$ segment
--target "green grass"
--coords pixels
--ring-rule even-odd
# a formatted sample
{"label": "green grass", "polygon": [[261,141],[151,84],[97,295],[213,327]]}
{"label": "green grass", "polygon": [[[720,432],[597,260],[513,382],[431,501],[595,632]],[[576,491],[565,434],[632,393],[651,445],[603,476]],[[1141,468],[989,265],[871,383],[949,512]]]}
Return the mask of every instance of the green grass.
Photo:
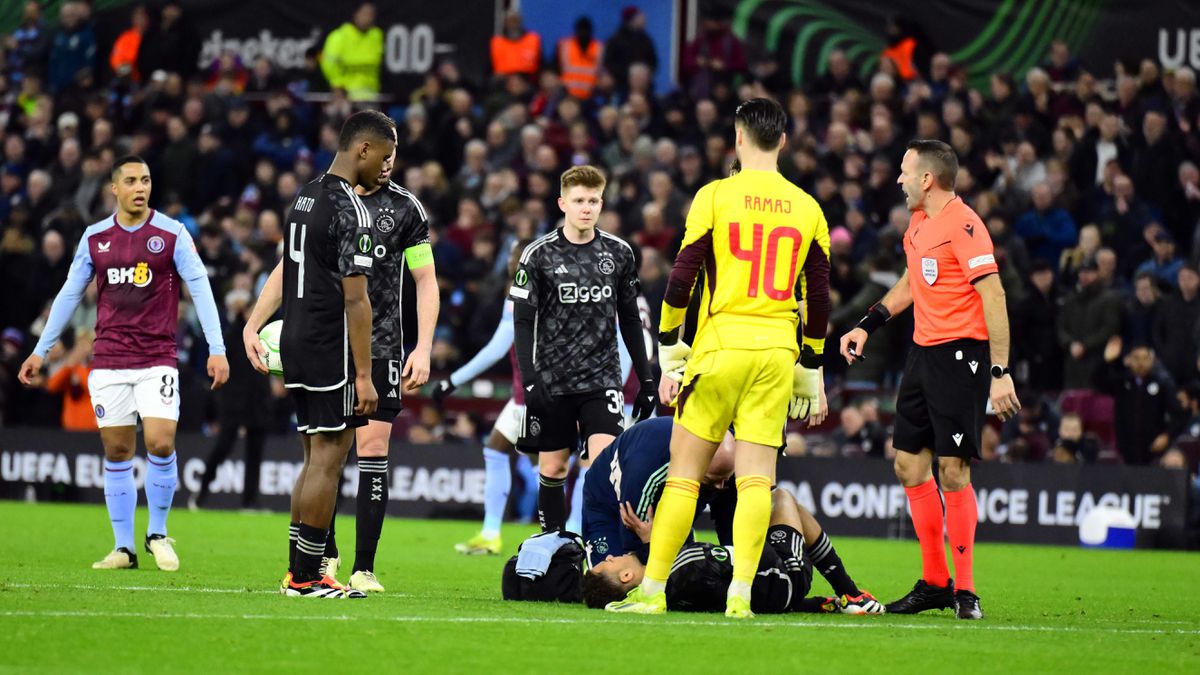
{"label": "green grass", "polygon": [[[286,516],[176,511],[170,520],[183,568],[174,574],[157,571],[150,556],[141,556],[142,570],[100,572],[89,568],[112,544],[103,506],[0,504],[7,581],[0,584],[0,671],[18,673],[147,671],[152,672],[314,671],[341,672],[563,672],[576,669],[633,672],[792,672],[827,668],[894,672],[1200,672],[1200,556],[1190,553],[1146,551],[1120,552],[982,543],[976,551],[976,576],[987,620],[973,623],[958,622],[947,612],[915,616],[870,617],[786,615],[735,624],[718,615],[677,614],[631,618],[570,606],[503,602],[499,597],[500,558],[467,558],[452,553],[452,544],[474,533],[475,522],[388,520],[376,571],[390,592],[358,602],[321,602],[281,597],[273,593],[284,570]],[[857,581],[886,601],[905,593],[919,572],[916,543],[842,538],[833,533],[835,545]],[[510,551],[531,528],[514,525],[504,531]],[[352,517],[341,518],[344,548],[352,549]],[[816,593],[828,588],[818,579]]]}

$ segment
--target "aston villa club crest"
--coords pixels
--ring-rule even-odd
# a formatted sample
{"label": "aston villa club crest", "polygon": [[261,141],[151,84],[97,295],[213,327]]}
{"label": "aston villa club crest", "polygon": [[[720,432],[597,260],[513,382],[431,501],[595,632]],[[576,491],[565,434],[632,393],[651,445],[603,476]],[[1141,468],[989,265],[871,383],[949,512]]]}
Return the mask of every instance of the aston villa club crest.
{"label": "aston villa club crest", "polygon": [[155,254],[161,253],[165,248],[165,242],[162,237],[156,235],[149,238],[147,242],[147,247],[150,253]]}

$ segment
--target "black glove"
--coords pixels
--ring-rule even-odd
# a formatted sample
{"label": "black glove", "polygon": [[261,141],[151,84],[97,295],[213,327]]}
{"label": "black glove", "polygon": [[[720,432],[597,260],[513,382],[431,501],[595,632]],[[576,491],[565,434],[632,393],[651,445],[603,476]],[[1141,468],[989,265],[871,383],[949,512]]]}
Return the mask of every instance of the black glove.
{"label": "black glove", "polygon": [[640,389],[634,401],[632,409],[632,415],[638,423],[650,418],[657,409],[657,389],[652,379],[642,381]]}
{"label": "black glove", "polygon": [[455,391],[457,387],[448,379],[442,379],[435,383],[432,394],[434,401],[441,404],[445,398]]}
{"label": "black glove", "polygon": [[546,412],[554,402],[546,386],[541,383],[524,384],[524,395],[526,407],[536,409],[540,412]]}

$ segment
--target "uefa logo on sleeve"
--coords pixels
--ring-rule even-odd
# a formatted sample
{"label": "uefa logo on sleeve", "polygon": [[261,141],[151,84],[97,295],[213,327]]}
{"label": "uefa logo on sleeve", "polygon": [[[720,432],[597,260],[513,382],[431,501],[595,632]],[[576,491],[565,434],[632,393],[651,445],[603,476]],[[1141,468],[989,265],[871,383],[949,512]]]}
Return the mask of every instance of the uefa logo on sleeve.
{"label": "uefa logo on sleeve", "polygon": [[165,243],[162,237],[155,235],[150,238],[147,242],[148,251],[154,254],[161,253],[165,247]]}

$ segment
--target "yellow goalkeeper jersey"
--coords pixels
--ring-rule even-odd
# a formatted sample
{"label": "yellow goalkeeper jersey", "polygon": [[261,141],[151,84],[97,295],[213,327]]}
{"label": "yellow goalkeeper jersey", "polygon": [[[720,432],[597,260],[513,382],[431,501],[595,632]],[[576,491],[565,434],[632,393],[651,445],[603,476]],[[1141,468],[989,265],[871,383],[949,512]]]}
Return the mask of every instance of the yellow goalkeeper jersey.
{"label": "yellow goalkeeper jersey", "polygon": [[829,314],[829,227],[819,206],[811,196],[775,171],[742,170],[739,174],[707,184],[697,192],[687,218],[684,238],[669,280],[660,321],[660,332],[670,332],[681,324],[700,270],[705,272],[697,331],[692,350],[697,354],[720,349],[748,349],[790,348],[799,355],[797,323],[800,319],[800,299],[804,299],[803,343],[821,355]]}

